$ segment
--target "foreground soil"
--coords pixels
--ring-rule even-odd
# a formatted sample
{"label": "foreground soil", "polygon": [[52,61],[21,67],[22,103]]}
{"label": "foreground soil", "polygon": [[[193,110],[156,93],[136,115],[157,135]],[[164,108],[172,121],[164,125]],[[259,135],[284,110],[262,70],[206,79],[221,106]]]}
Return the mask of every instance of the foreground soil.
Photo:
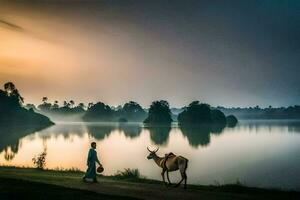
{"label": "foreground soil", "polygon": [[77,189],[73,189],[49,184],[34,182],[23,180],[14,179],[6,178],[0,178],[0,192],[1,200],[10,200],[27,199],[50,200],[56,199],[57,200],[74,200],[79,199],[94,200],[98,199],[105,200],[118,200],[116,199],[132,200],[136,199],[136,198],[112,195],[108,195],[89,191]]}
{"label": "foreground soil", "polygon": [[173,199],[194,199],[209,200],[244,199],[300,199],[300,193],[291,191],[287,192],[275,190],[270,190],[254,188],[250,188],[238,185],[210,186],[201,186],[189,185],[188,189],[168,187],[164,186],[161,182],[142,179],[132,180],[119,180],[113,177],[98,177],[99,183],[84,183],[81,178],[83,174],[77,172],[43,171],[34,169],[14,168],[0,167],[0,196],[9,199],[22,199],[26,198],[41,199],[114,199]]}

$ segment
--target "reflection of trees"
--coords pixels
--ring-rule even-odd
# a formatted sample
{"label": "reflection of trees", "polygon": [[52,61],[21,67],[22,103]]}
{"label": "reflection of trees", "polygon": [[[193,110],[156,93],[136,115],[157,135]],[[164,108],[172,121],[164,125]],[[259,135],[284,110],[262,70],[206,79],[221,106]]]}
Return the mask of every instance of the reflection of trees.
{"label": "reflection of trees", "polygon": [[91,125],[87,125],[87,129],[88,133],[89,134],[95,138],[96,139],[101,140],[110,135],[112,131],[116,129],[116,127],[107,125],[107,126]]}
{"label": "reflection of trees", "polygon": [[203,146],[207,146],[210,142],[210,129],[206,126],[202,127],[181,127],[182,134],[187,137],[188,140],[190,145],[194,147],[198,147],[199,145]]}
{"label": "reflection of trees", "polygon": [[157,145],[165,145],[167,142],[169,138],[169,134],[171,129],[171,127],[167,126],[165,127],[146,127],[145,129],[149,130],[150,134],[151,141],[155,143]]}
{"label": "reflection of trees", "polygon": [[187,137],[188,140],[190,145],[197,148],[199,145],[202,146],[207,146],[210,142],[210,138],[211,134],[221,134],[223,130],[226,127],[223,125],[202,125],[200,126],[181,126],[180,128],[182,132],[183,135]]}
{"label": "reflection of trees", "polygon": [[251,131],[258,132],[263,129],[268,129],[269,132],[271,132],[276,129],[277,130],[281,132],[286,132],[300,134],[300,121],[298,120],[247,120],[247,123],[243,122],[238,124],[237,129],[247,129]]}
{"label": "reflection of trees", "polygon": [[4,156],[5,160],[9,161],[12,160],[13,160],[13,159],[18,152],[19,148],[19,142],[18,140],[16,144],[13,144],[4,148]]}
{"label": "reflection of trees", "polygon": [[288,130],[290,132],[300,133],[300,122],[296,123],[297,122],[290,124],[289,123]]}
{"label": "reflection of trees", "polygon": [[216,124],[214,125],[210,125],[211,134],[218,135],[222,133],[225,127],[225,124]]}
{"label": "reflection of trees", "polygon": [[39,154],[33,157],[32,160],[35,166],[39,169],[43,169],[46,165],[47,148],[47,146],[46,139],[43,139],[43,151]]}
{"label": "reflection of trees", "polygon": [[124,124],[120,124],[118,128],[121,131],[123,131],[126,137],[133,138],[138,137],[141,133],[142,129],[140,125],[134,125]]}
{"label": "reflection of trees", "polygon": [[58,138],[56,137],[63,136],[65,140],[71,138],[71,136],[76,135],[80,137],[83,137],[85,132],[85,126],[81,124],[59,124],[52,127],[46,129],[40,132],[39,135],[41,137],[44,139],[48,139],[52,137]]}
{"label": "reflection of trees", "polygon": [[0,125],[1,134],[0,135],[0,152],[5,151],[4,156],[6,160],[12,160],[14,157],[18,152],[20,145],[19,143],[20,139],[33,132],[38,131],[39,128],[38,128],[31,126],[14,126]]}
{"label": "reflection of trees", "polygon": [[142,129],[140,125],[141,124],[130,124],[124,123],[117,124],[119,123],[115,123],[111,124],[100,124],[102,125],[96,124],[90,124],[86,126],[89,134],[99,140],[101,140],[110,135],[113,131],[117,130],[123,133],[126,137],[133,138],[138,137],[141,133]]}

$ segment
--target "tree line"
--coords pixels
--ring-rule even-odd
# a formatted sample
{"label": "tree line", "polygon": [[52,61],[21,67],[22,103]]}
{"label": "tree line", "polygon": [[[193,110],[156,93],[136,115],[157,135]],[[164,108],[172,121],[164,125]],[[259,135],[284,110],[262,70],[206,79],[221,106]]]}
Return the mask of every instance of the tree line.
{"label": "tree line", "polygon": [[53,113],[66,115],[82,113],[82,119],[85,121],[111,121],[126,122],[128,121],[143,122],[148,125],[170,125],[174,120],[178,120],[179,124],[183,126],[188,125],[215,124],[231,124],[235,125],[237,123],[237,119],[233,116],[227,116],[221,111],[212,107],[208,104],[200,103],[199,101],[195,101],[184,107],[178,115],[174,117],[174,115],[171,111],[169,103],[165,100],[153,101],[148,110],[144,109],[141,105],[134,101],[130,101],[121,106],[113,107],[102,102],[90,103],[86,106],[82,103],[77,104],[77,106],[73,100],[68,101],[64,101],[62,106],[59,106],[58,101],[54,101],[53,103],[48,102],[48,97],[42,97],[42,102],[36,109],[33,104],[27,105],[27,107],[39,110],[46,114]]}
{"label": "tree line", "polygon": [[218,109],[228,115],[234,115],[240,119],[300,119],[300,106],[298,105],[293,105],[295,106],[284,107],[274,108],[270,106],[266,108],[262,108],[258,106],[252,107],[242,108],[238,107],[228,108],[222,107],[218,107]]}

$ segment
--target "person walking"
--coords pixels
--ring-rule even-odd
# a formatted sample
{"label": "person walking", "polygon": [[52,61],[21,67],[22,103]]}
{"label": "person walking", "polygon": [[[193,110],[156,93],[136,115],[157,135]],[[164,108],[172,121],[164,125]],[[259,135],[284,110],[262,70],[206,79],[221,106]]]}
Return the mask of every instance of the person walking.
{"label": "person walking", "polygon": [[92,179],[94,183],[96,183],[98,182],[96,176],[96,163],[98,163],[101,167],[101,164],[98,158],[96,150],[96,142],[92,142],[91,145],[91,147],[89,151],[87,161],[87,165],[88,167],[86,172],[83,178],[83,181],[87,182],[87,179]]}

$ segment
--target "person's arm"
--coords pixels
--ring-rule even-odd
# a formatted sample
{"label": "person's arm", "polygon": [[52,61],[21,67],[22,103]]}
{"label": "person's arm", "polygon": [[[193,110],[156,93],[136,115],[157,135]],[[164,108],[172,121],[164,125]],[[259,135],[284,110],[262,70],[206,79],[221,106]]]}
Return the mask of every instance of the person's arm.
{"label": "person's arm", "polygon": [[95,153],[95,161],[100,165],[101,165],[97,155],[97,153]]}

